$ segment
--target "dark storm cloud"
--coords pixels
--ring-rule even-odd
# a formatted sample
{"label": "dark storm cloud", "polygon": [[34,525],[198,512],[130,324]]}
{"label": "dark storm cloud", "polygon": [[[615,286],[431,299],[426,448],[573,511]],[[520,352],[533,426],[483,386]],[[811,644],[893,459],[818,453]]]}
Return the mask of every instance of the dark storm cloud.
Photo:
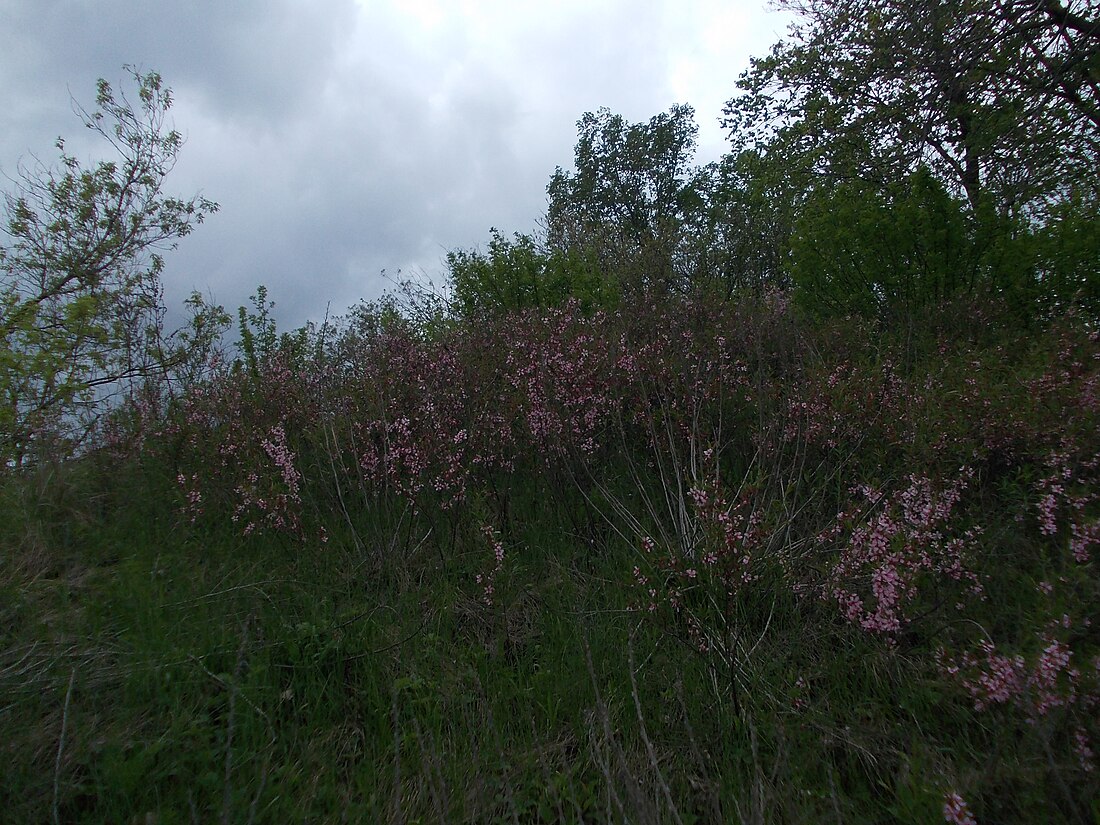
{"label": "dark storm cloud", "polygon": [[555,165],[570,165],[577,117],[604,104],[635,121],[709,93],[711,112],[700,106],[700,121],[713,120],[736,75],[717,72],[713,60],[728,60],[729,38],[716,40],[713,53],[703,53],[702,17],[730,7],[715,0],[692,3],[642,1],[526,3],[512,0],[258,0],[170,3],[160,0],[0,0],[0,165],[9,175],[29,150],[50,161],[53,139],[65,134],[69,150],[88,160],[105,154],[73,116],[69,97],[91,106],[97,77],[122,80],[124,62],[158,70],[176,93],[172,120],[188,139],[166,188],[184,196],[200,190],[223,208],[169,257],[164,283],[172,303],[196,288],[231,308],[241,304],[260,282],[267,285],[282,326],[293,326],[379,294],[386,285],[379,272],[440,276],[447,250],[483,243],[491,225],[506,231],[531,231],[545,208],[545,185]]}
{"label": "dark storm cloud", "polygon": [[[327,2],[322,15],[314,3],[284,2],[50,2],[5,2],[0,48],[0,90],[12,105],[7,114],[0,163],[12,175],[16,160],[32,151],[46,161],[55,157],[50,144],[58,134],[66,136],[69,150],[81,157],[104,157],[105,147],[92,141],[72,113],[70,97],[89,107],[94,101],[94,79],[123,80],[125,63],[159,71],[175,92],[174,122],[188,138],[179,165],[168,180],[169,190],[189,194],[200,189],[224,208],[171,255],[165,280],[169,297],[177,300],[196,287],[234,306],[260,281],[267,280],[285,308],[305,299],[295,323],[315,312],[316,290],[282,294],[281,281],[302,278],[311,252],[340,249],[338,244],[317,235],[325,230],[327,209],[302,210],[301,172],[308,148],[302,146],[302,115],[314,108],[355,17],[354,3]],[[339,261],[330,253],[316,256],[317,265],[332,267]],[[317,181],[317,164],[308,164],[309,176]]]}
{"label": "dark storm cloud", "polygon": [[227,128],[221,115],[196,108],[185,120],[192,125],[191,151],[200,135],[213,153],[209,158],[194,157],[182,170],[189,182],[196,169],[211,177],[205,186],[224,206],[215,221],[226,236],[203,251],[196,243],[194,270],[204,272],[209,280],[194,285],[223,295],[217,284],[238,283],[245,265],[239,253],[219,257],[228,244],[248,247],[254,280],[267,282],[279,306],[306,309],[281,315],[293,324],[320,314],[327,299],[341,309],[361,297],[375,297],[383,286],[379,272],[437,273],[447,249],[478,242],[492,220],[513,222],[516,197],[535,196],[520,228],[528,228],[541,207],[545,171],[525,178],[507,135],[516,110],[508,89],[485,78],[453,76],[435,104],[414,72],[407,73],[380,51],[371,50],[367,57],[351,60],[292,118],[265,123],[244,122]]}
{"label": "dark storm cloud", "polygon": [[5,22],[0,40],[5,52],[19,57],[4,59],[4,85],[10,89],[41,89],[44,84],[89,83],[99,76],[116,77],[123,62],[158,69],[178,90],[186,87],[202,95],[229,117],[257,115],[266,121],[278,109],[290,115],[323,84],[330,65],[355,18],[355,4],[349,0],[314,4],[285,0],[200,0],[184,3],[136,2],[121,0],[10,0],[4,4]]}

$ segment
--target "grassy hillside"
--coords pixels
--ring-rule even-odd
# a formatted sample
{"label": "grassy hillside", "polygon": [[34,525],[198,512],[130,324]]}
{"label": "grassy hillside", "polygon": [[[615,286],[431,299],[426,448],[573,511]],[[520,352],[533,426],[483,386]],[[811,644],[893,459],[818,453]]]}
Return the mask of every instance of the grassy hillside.
{"label": "grassy hillside", "polygon": [[776,293],[739,303],[674,299],[601,314],[570,305],[426,327],[368,307],[324,334],[246,339],[242,357],[177,399],[137,398],[102,429],[97,450],[65,464],[44,461],[5,479],[0,494],[0,794],[12,822],[1098,822],[1098,627],[1100,340],[1091,324],[1071,316],[1025,330],[972,305],[943,308],[901,331],[851,319],[808,321]]}

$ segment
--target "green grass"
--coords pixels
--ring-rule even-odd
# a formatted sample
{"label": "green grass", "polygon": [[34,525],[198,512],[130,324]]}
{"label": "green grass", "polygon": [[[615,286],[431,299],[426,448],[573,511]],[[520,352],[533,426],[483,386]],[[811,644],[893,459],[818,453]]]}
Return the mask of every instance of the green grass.
{"label": "green grass", "polygon": [[974,715],[964,697],[944,684],[922,650],[892,649],[838,622],[835,611],[765,588],[734,617],[743,647],[732,669],[682,642],[671,619],[630,610],[633,551],[610,533],[594,543],[577,537],[569,518],[532,490],[519,498],[493,605],[485,605],[474,576],[487,568],[489,552],[473,528],[404,520],[401,534],[380,513],[362,512],[353,530],[335,525],[328,545],[314,547],[192,526],[174,510],[169,484],[153,470],[135,467],[110,482],[78,464],[43,482],[10,482],[3,488],[0,657],[0,794],[11,822],[723,822],[940,822],[945,782],[987,802],[975,812],[994,821],[1023,821],[1050,809],[1039,745],[992,715]]}

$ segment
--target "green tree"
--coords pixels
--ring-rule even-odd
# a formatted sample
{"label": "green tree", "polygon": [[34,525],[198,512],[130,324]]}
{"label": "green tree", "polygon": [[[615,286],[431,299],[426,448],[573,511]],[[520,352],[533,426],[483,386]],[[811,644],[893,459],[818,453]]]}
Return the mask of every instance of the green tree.
{"label": "green tree", "polygon": [[1016,59],[1003,62],[997,69],[1002,82],[1042,95],[1048,95],[1083,118],[1095,128],[1100,129],[1100,6],[1093,0],[995,0],[983,12],[996,18],[998,29],[1010,33],[1013,46],[1017,51]]}
{"label": "green tree", "polygon": [[920,169],[905,180],[882,190],[858,181],[842,182],[833,188],[814,191],[806,200],[793,229],[789,267],[799,301],[810,311],[821,313],[855,313],[874,316],[891,325],[919,323],[935,305],[959,296],[987,290],[1026,304],[1032,299],[1026,295],[1029,277],[1026,241],[1020,237],[1007,248],[1012,233],[1005,230],[988,231],[990,223],[976,220],[963,201],[951,195],[927,169]]}
{"label": "green tree", "polygon": [[579,119],[574,173],[557,168],[548,187],[547,239],[552,250],[571,250],[593,258],[600,270],[628,290],[678,291],[692,280],[697,259],[690,254],[693,247],[688,238],[704,213],[713,172],[693,165],[698,131],[691,106],[678,105],[644,123],[633,124],[604,108]]}
{"label": "green tree", "polygon": [[129,382],[150,380],[172,366],[168,361],[186,360],[179,346],[197,337],[208,345],[210,322],[221,323],[221,315],[203,310],[194,336],[181,335],[171,344],[163,333],[164,308],[160,276],[164,266],[160,251],[171,248],[218,206],[201,196],[181,199],[164,195],[162,188],[184,141],[166,122],[173,96],[156,72],[143,74],[128,66],[136,91],[136,103],[102,79],[98,83],[95,110],[77,109],[85,126],[105,139],[118,157],[87,168],[65,151],[65,142],[59,138],[60,166],[21,169],[14,191],[4,196],[6,240],[0,253],[0,461],[21,464],[34,446],[59,440],[71,447],[114,395]]}
{"label": "green tree", "polygon": [[789,287],[788,257],[793,224],[806,191],[794,163],[782,163],[777,155],[766,155],[751,148],[728,153],[719,163],[707,167],[712,177],[706,192],[706,207],[690,226],[698,231],[689,237],[695,245],[693,252],[696,284],[729,299],[741,293]]}
{"label": "green tree", "polygon": [[727,103],[724,121],[738,139],[787,157],[803,156],[826,186],[842,180],[861,180],[885,187],[926,166],[977,210],[981,199],[990,197],[998,211],[1036,214],[1077,188],[1095,188],[1100,133],[1097,116],[1100,84],[1100,21],[1093,3],[1053,0],[829,0],[779,0],[779,5],[797,15],[789,37],[775,46],[767,57],[756,59],[738,83],[742,93]]}
{"label": "green tree", "polygon": [[453,291],[455,308],[460,316],[468,318],[526,309],[557,306],[569,299],[576,299],[585,310],[612,305],[617,297],[614,285],[601,275],[595,263],[576,249],[548,250],[532,236],[518,233],[510,240],[493,228],[487,252],[475,250],[456,250],[448,254],[447,263]]}
{"label": "green tree", "polygon": [[1045,314],[1053,314],[1073,307],[1088,314],[1095,323],[1100,321],[1100,199],[1083,197],[1079,192],[1052,207],[1045,223],[1033,232],[1031,249],[1035,266],[1038,309]]}

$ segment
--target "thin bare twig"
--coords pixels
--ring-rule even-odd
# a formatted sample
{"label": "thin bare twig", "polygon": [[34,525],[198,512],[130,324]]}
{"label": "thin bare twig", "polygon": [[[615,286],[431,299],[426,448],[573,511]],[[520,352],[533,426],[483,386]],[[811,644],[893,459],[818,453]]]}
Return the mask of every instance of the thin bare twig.
{"label": "thin bare twig", "polygon": [[627,648],[628,654],[628,662],[632,696],[639,725],[639,730],[660,789],[664,795],[674,822],[679,825],[683,824],[670,789],[660,768],[655,750],[646,730],[637,684],[635,659],[632,638],[628,638]]}
{"label": "thin bare twig", "polygon": [[[611,729],[608,711],[602,700],[588,642],[587,635],[583,639],[586,665],[592,682],[596,700],[596,713],[599,717],[603,727],[604,735],[609,748],[613,741],[614,735]],[[619,815],[619,821],[628,821],[623,803],[615,789],[615,785],[611,773],[609,760],[605,759],[601,748],[593,741],[593,751],[605,780],[607,784],[609,799],[614,802]]]}
{"label": "thin bare twig", "polygon": [[55,761],[53,791],[53,802],[52,806],[53,818],[55,825],[60,825],[59,806],[59,798],[61,765],[67,729],[67,725],[76,670],[74,667],[71,672],[65,699],[60,736]]}

